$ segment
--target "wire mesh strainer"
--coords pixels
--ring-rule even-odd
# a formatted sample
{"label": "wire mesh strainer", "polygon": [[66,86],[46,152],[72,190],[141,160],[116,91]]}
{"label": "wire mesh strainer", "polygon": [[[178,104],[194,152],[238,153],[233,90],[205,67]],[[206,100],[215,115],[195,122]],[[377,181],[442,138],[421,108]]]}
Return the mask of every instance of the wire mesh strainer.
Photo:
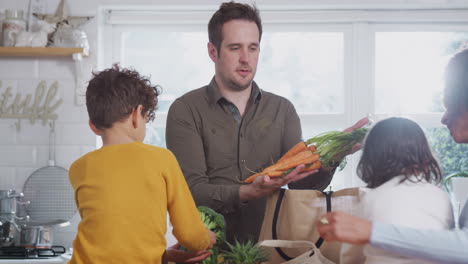
{"label": "wire mesh strainer", "polygon": [[[31,220],[44,220],[57,219],[70,220],[76,212],[76,208],[74,200],[74,192],[68,178],[68,171],[61,167],[55,165],[55,126],[53,122],[50,124],[49,145],[49,166],[40,168],[33,172],[26,181],[23,187],[24,200],[31,202],[25,209],[27,215],[29,215]],[[53,147],[51,143],[53,141]]]}

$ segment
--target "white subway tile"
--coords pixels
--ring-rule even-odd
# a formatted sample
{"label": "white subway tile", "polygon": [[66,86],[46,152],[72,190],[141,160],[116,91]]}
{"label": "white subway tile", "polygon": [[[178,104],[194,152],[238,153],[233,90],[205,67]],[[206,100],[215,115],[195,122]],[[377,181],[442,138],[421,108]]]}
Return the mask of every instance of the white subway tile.
{"label": "white subway tile", "polygon": [[0,79],[11,79],[32,78],[37,77],[37,70],[38,64],[37,60],[32,60],[31,58],[13,57],[15,58],[5,57],[0,57]]}
{"label": "white subway tile", "polygon": [[39,73],[38,78],[43,79],[53,79],[59,77],[62,79],[66,78],[73,79],[75,76],[75,65],[74,61],[71,56],[67,57],[60,57],[42,58],[38,60],[39,66],[38,71]]}
{"label": "white subway tile", "polygon": [[72,122],[80,124],[88,124],[89,117],[85,105],[80,106],[76,105],[75,104],[74,97],[67,97],[64,101],[59,110],[60,112],[57,121],[60,122]]}
{"label": "white subway tile", "polygon": [[2,147],[1,145],[13,145],[16,143],[17,137],[17,133],[15,125],[16,120],[7,120],[3,121],[3,119],[0,124],[0,145]]}
{"label": "white subway tile", "polygon": [[74,122],[87,124],[89,118],[87,112],[85,105],[75,105],[75,82],[71,80],[59,80],[59,89],[61,92],[61,98],[63,101],[62,105],[59,108],[57,112],[59,115],[57,122]]}
{"label": "white subway tile", "polygon": [[15,176],[13,175],[8,176],[4,175],[0,176],[0,190],[3,190],[16,189],[15,182]]}
{"label": "white subway tile", "polygon": [[0,167],[0,177],[7,176],[15,176],[16,174],[15,172],[15,168],[7,167]]}
{"label": "white subway tile", "polygon": [[21,123],[21,127],[19,132],[16,132],[16,138],[17,136],[16,143],[19,145],[49,145],[49,138],[50,128],[48,124],[44,125],[43,126],[42,121],[36,122],[35,124],[31,124],[29,120],[23,120]]}
{"label": "white subway tile", "polygon": [[87,122],[81,123],[57,123],[56,126],[57,145],[64,145],[68,144],[81,145],[94,145],[96,140],[96,136],[91,130]]}
{"label": "white subway tile", "polygon": [[11,167],[32,167],[35,163],[35,159],[36,151],[34,147],[28,146],[0,146],[0,166]]}
{"label": "white subway tile", "polygon": [[68,170],[72,163],[80,157],[81,157],[81,147],[79,146],[57,146],[56,149],[56,156],[55,154],[56,165],[64,168]]}
{"label": "white subway tile", "polygon": [[33,164],[35,168],[40,168],[46,166],[48,166],[49,162],[49,159],[54,158],[50,155],[54,155],[53,151],[54,150],[49,147],[48,142],[44,142],[44,144],[42,145],[36,145],[35,148],[36,152],[35,150],[34,164]]}
{"label": "white subway tile", "polygon": [[0,167],[0,188],[1,190],[12,189],[16,189],[15,180],[15,170],[14,168],[10,168]]}

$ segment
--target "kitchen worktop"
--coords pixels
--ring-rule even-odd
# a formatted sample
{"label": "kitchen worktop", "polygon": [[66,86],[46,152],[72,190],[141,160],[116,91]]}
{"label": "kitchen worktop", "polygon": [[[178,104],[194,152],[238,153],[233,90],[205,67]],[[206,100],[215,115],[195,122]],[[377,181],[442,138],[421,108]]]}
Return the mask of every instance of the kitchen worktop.
{"label": "kitchen worktop", "polygon": [[45,259],[0,259],[0,264],[64,264],[68,262],[71,258],[71,254],[67,253],[64,254],[53,258]]}

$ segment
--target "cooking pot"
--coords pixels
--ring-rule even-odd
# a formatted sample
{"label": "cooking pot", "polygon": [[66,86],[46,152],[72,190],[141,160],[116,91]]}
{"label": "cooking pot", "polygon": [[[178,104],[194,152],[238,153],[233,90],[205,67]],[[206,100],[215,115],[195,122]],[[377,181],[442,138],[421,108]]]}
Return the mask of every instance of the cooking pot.
{"label": "cooking pot", "polygon": [[51,221],[29,221],[22,223],[21,228],[20,242],[20,246],[28,248],[41,248],[48,249],[52,247],[53,243],[53,232],[54,227],[61,227],[66,226],[70,224],[70,222],[66,220],[55,220]]}
{"label": "cooking pot", "polygon": [[15,223],[13,219],[9,219],[5,218],[1,217],[3,218],[0,218],[0,245],[1,247],[10,246],[15,242],[16,235],[20,232],[18,227]]}
{"label": "cooking pot", "polygon": [[[0,190],[0,214],[16,214],[17,210],[17,199],[21,198],[23,197],[23,193],[18,193],[14,190]],[[19,202],[20,204],[24,204],[24,202]]]}

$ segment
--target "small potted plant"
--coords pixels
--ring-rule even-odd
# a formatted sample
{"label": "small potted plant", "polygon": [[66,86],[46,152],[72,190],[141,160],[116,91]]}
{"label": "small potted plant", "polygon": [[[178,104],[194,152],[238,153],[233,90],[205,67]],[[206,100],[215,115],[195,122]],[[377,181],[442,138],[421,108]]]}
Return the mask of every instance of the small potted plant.
{"label": "small potted plant", "polygon": [[231,264],[259,264],[269,260],[267,253],[264,250],[257,246],[250,240],[245,243],[241,243],[236,240],[234,244],[226,243],[228,250],[223,251],[224,263]]}

